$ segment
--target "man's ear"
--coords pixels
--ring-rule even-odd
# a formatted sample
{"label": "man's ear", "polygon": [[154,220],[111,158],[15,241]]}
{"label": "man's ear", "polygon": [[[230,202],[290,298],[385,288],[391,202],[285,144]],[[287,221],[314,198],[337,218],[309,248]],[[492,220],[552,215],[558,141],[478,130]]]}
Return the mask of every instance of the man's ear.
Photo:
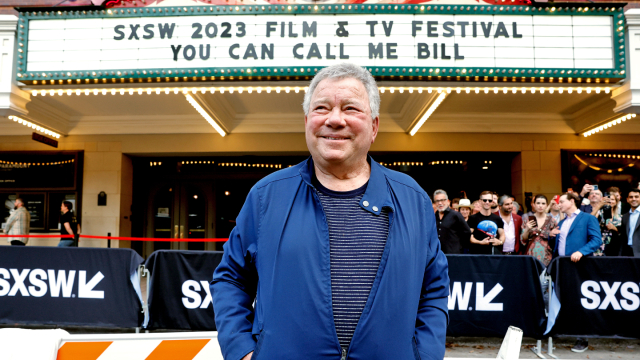
{"label": "man's ear", "polygon": [[373,144],[377,136],[377,135],[379,128],[379,117],[375,117],[377,118],[373,119],[372,124],[373,129],[371,143]]}

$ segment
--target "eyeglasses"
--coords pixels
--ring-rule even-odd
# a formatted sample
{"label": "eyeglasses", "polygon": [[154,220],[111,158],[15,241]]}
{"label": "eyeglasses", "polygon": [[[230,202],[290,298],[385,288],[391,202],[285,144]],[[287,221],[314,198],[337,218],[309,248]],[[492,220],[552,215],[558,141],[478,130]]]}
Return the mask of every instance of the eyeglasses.
{"label": "eyeglasses", "polygon": [[435,203],[445,202],[449,199],[440,199],[438,200],[434,200]]}
{"label": "eyeglasses", "polygon": [[480,199],[484,202],[491,202],[494,200],[492,199]]}

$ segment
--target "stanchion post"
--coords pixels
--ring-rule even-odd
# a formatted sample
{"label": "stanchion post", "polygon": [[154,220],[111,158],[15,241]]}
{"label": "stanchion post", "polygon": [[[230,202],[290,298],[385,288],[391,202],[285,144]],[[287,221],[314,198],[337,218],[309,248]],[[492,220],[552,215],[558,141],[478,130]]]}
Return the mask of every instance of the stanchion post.
{"label": "stanchion post", "polygon": [[111,241],[110,236],[111,238],[111,234],[110,232],[106,235],[110,238],[106,239],[108,240],[108,248],[111,248]]}
{"label": "stanchion post", "polygon": [[555,354],[553,354],[554,345],[553,347],[553,338],[550,336],[548,339],[548,349],[547,354],[555,359],[559,359],[558,358]]}

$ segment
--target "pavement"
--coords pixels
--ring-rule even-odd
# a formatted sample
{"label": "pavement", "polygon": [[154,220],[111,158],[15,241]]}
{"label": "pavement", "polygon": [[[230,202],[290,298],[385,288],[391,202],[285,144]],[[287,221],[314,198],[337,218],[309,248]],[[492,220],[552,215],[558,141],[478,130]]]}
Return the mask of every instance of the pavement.
{"label": "pavement", "polygon": [[[616,339],[590,339],[589,344],[589,349],[582,353],[575,353],[570,350],[575,342],[575,338],[567,337],[569,338],[558,338],[554,339],[554,345],[553,354],[559,359],[584,359],[595,360],[640,359],[640,340]],[[503,339],[495,338],[452,338],[448,337],[447,340],[445,357],[450,358],[496,358]],[[520,354],[520,359],[540,359],[531,349],[536,345],[536,340],[531,338],[523,338]],[[542,350],[543,356],[548,359],[554,359],[547,355],[547,340],[542,342]]]}

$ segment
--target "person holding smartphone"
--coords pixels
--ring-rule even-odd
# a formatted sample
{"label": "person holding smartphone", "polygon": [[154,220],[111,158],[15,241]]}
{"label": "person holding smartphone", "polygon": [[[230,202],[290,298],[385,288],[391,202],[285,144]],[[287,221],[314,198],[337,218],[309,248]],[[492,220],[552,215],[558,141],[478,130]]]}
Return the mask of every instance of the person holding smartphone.
{"label": "person holding smartphone", "polygon": [[551,262],[553,255],[553,249],[549,241],[551,235],[551,231],[557,226],[557,222],[551,215],[546,212],[548,205],[548,201],[545,195],[539,194],[534,197],[533,207],[534,215],[524,214],[523,219],[522,244],[524,247],[524,254],[532,256],[543,262],[547,266]]}
{"label": "person holding smartphone", "polygon": [[593,256],[618,256],[621,247],[620,240],[620,229],[622,225],[622,217],[619,213],[620,203],[614,194],[604,193],[603,201],[593,206],[593,210],[592,215],[596,216],[600,224],[603,244],[594,252]]}

